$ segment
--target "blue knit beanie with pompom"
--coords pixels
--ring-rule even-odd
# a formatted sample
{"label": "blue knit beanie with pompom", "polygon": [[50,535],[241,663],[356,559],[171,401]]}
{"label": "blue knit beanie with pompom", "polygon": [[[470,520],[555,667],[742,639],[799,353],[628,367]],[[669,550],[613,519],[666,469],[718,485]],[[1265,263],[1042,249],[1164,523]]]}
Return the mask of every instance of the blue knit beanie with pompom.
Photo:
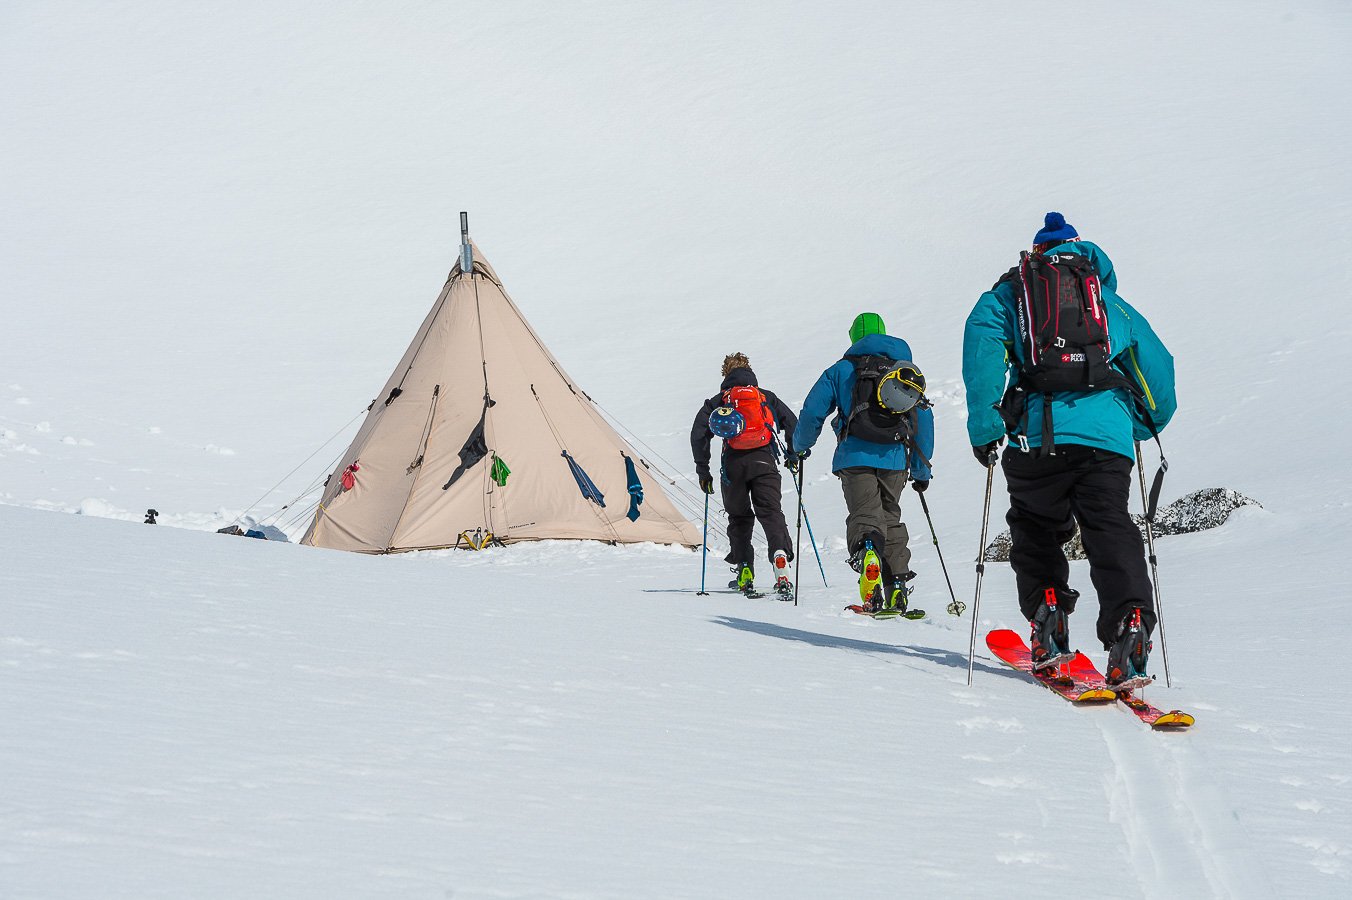
{"label": "blue knit beanie with pompom", "polygon": [[1051,242],[1061,242],[1078,238],[1078,233],[1075,228],[1066,222],[1062,212],[1048,212],[1045,217],[1045,223],[1043,228],[1037,232],[1033,241],[1034,246]]}

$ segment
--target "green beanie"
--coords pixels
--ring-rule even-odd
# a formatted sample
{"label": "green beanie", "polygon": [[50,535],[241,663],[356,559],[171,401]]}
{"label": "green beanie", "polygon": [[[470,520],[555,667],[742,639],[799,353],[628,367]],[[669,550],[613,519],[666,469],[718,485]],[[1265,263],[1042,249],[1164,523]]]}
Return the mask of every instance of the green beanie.
{"label": "green beanie", "polygon": [[882,318],[878,314],[870,312],[864,312],[856,316],[848,332],[852,343],[856,342],[868,335],[881,334],[886,334],[885,325]]}

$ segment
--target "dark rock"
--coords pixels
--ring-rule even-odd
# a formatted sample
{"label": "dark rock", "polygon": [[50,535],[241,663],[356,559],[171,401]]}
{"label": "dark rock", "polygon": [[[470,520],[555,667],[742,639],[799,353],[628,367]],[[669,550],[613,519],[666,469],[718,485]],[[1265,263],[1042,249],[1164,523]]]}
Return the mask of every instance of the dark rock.
{"label": "dark rock", "polygon": [[[1215,528],[1223,524],[1232,512],[1242,506],[1253,505],[1262,508],[1260,503],[1233,490],[1221,488],[1211,488],[1196,491],[1158,510],[1154,522],[1154,534],[1158,536],[1190,533]],[[987,547],[983,556],[986,561],[1008,562],[1010,543],[1009,531],[1005,531],[998,535]],[[1065,547],[1068,559],[1085,559],[1078,529]],[[1141,531],[1143,543],[1146,539],[1143,515],[1135,514],[1131,517]]]}

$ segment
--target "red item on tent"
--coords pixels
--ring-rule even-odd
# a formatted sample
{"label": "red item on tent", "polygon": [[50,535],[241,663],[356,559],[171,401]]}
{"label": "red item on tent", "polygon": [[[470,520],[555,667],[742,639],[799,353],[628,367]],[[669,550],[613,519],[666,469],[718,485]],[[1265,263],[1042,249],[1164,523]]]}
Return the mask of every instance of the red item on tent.
{"label": "red item on tent", "polygon": [[359,461],[355,460],[343,472],[340,479],[343,491],[351,490],[355,484],[355,473],[360,470]]}

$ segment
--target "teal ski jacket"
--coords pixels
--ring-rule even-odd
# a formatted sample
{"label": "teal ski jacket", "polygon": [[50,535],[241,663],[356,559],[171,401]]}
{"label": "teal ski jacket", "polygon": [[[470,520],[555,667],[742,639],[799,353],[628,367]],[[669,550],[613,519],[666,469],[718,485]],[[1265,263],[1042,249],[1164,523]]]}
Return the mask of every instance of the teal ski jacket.
{"label": "teal ski jacket", "polygon": [[[875,443],[851,436],[840,439],[840,431],[844,425],[840,410],[849,410],[855,378],[853,363],[842,358],[822,373],[807,395],[793,437],[793,447],[798,450],[811,449],[815,444],[827,419],[833,412],[838,413],[831,424],[838,440],[832,463],[832,472],[853,467],[867,467],[893,471],[908,470],[913,481],[928,481],[931,477],[931,468],[926,460],[933,458],[934,444],[933,412],[930,408],[918,411],[915,450],[909,452],[904,445]],[[908,343],[899,338],[880,334],[864,336],[848,349],[846,356],[878,355],[899,361],[913,361]]]}
{"label": "teal ski jacket", "polygon": [[[966,321],[963,348],[963,375],[967,398],[969,442],[980,447],[1004,436],[1016,441],[1022,434],[1030,447],[1040,446],[1043,394],[1029,393],[1025,423],[1035,424],[1008,432],[997,410],[1010,378],[1016,378],[1024,353],[1017,333],[1016,308],[1020,300],[1018,279],[1006,280],[982,294]],[[1157,430],[1165,428],[1177,408],[1173,358],[1145,318],[1116,293],[1117,279],[1108,255],[1094,243],[1081,240],[1064,243],[1046,252],[1083,255],[1094,264],[1102,285],[1114,365],[1141,388],[1145,411]],[[1129,391],[1121,387],[1099,392],[1058,392],[1051,395],[1054,438],[1057,444],[1076,444],[1102,449],[1134,459],[1134,441],[1149,439],[1152,433],[1138,412]]]}

